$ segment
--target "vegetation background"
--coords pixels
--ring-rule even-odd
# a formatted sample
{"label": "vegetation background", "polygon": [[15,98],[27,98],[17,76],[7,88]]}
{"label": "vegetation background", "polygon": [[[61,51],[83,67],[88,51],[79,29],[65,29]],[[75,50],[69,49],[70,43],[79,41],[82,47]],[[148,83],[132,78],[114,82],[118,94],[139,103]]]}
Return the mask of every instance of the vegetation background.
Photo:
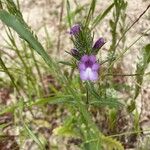
{"label": "vegetation background", "polygon": [[[9,28],[2,22],[0,24],[1,33],[0,38],[0,54],[1,58],[0,79],[0,149],[5,150],[25,149],[29,150],[44,149],[73,150],[79,150],[82,142],[81,138],[74,134],[72,126],[72,122],[77,120],[72,117],[75,113],[66,101],[70,101],[70,94],[66,93],[71,89],[67,89],[65,81],[71,79],[73,73],[75,77],[71,82],[70,86],[75,89],[79,89],[79,79],[77,70],[73,71],[68,66],[58,63],[58,61],[71,61],[71,56],[64,51],[69,51],[73,47],[68,32],[70,29],[67,15],[67,9],[70,5],[69,13],[73,24],[81,22],[88,13],[91,2],[87,0],[83,1],[75,0],[68,1],[62,0],[19,0],[15,2],[21,12],[26,23],[27,23],[33,34],[38,40],[52,59],[48,61],[49,67],[44,61],[33,49],[35,49],[30,46],[18,36],[15,31]],[[150,0],[127,0],[128,4],[123,10],[120,17],[120,21],[118,26],[116,39],[118,40],[130,26],[135,22],[131,29],[124,36],[117,50],[117,56],[121,56],[115,63],[111,73],[118,74],[107,78],[113,80],[113,86],[107,87],[107,92],[110,97],[116,97],[125,103],[126,107],[121,109],[111,108],[90,108],[90,111],[93,116],[93,120],[101,130],[102,133],[120,141],[125,149],[149,150],[150,144],[149,131],[150,133],[150,69],[147,63],[143,63],[147,58],[143,53],[144,49],[150,42],[150,9],[143,13],[150,4]],[[106,60],[108,57],[108,51],[112,45],[113,33],[110,24],[110,20],[114,17],[113,13],[114,9],[111,9],[109,13],[94,27],[95,39],[102,36],[106,42],[98,55],[99,60]],[[104,1],[97,1],[94,13],[93,20],[98,15],[103,13],[114,1],[106,0]],[[3,9],[6,9],[13,14],[13,9],[8,4],[12,0],[2,1]],[[109,150],[117,147],[119,150],[119,144],[115,147],[115,142],[104,139],[105,144],[111,145]],[[103,66],[101,72],[103,72],[107,66]],[[80,87],[84,95],[85,93],[83,87]],[[118,105],[113,102],[107,105]],[[149,55],[149,45],[147,51],[146,55]],[[142,13],[144,14],[137,20]],[[60,71],[64,77],[61,76]]]}

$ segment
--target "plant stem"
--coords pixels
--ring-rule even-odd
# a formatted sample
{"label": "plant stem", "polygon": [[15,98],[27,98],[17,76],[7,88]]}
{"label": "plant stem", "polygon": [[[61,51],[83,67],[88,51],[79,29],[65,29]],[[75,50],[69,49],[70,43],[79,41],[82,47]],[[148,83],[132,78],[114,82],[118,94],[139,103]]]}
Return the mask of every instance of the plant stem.
{"label": "plant stem", "polygon": [[86,86],[86,93],[87,97],[86,102],[87,106],[89,103],[89,97],[88,86]]}
{"label": "plant stem", "polygon": [[[143,76],[143,74],[137,74],[139,73],[135,74],[105,74],[105,76]],[[145,75],[149,75],[150,73],[150,72],[146,72],[148,73],[145,73]]]}
{"label": "plant stem", "polygon": [[116,49],[117,47],[122,39],[123,39],[127,32],[137,23],[140,19],[147,11],[150,7],[150,3],[147,8],[141,13],[143,14],[139,14],[141,15],[131,24],[123,34],[121,37],[118,41],[115,47]]}
{"label": "plant stem", "polygon": [[[113,61],[108,68],[108,69],[112,67],[115,62],[116,62],[121,58],[122,58],[125,53],[136,43],[144,36],[142,35],[140,36],[128,47]],[[148,33],[150,30],[149,28],[145,33]]]}
{"label": "plant stem", "polygon": [[150,135],[150,129],[147,129],[147,130],[133,131],[121,133],[113,135],[108,136],[111,137],[116,137],[121,136],[134,134],[138,133],[142,133],[143,131],[146,132],[146,131],[149,132]]}
{"label": "plant stem", "polygon": [[46,94],[46,88],[42,79],[42,75],[38,64],[36,60],[35,55],[33,49],[31,49],[31,54],[34,61],[35,66],[39,77],[39,79],[41,83],[43,88],[44,94]]}
{"label": "plant stem", "polygon": [[61,30],[62,26],[62,21],[64,9],[64,0],[62,0],[61,5],[60,17],[59,24],[59,31],[58,35],[57,48],[57,53],[61,52],[60,51],[61,35],[62,29]]}
{"label": "plant stem", "polygon": [[6,66],[5,67],[5,63],[3,61],[1,57],[0,58],[0,64],[4,71],[9,77],[10,78],[13,85],[16,89],[19,95],[21,95],[19,90],[15,82],[14,83],[14,78],[10,73]]}

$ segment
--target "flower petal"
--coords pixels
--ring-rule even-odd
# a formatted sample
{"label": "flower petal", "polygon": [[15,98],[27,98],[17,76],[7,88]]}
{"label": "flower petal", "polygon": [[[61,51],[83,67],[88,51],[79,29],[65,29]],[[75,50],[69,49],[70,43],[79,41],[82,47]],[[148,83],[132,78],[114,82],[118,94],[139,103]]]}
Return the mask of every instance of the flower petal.
{"label": "flower petal", "polygon": [[98,73],[96,71],[92,71],[92,69],[91,68],[87,68],[84,72],[83,70],[81,71],[80,72],[80,76],[81,80],[87,80],[96,81],[98,78]]}
{"label": "flower petal", "polygon": [[81,62],[85,62],[88,61],[89,57],[88,55],[84,55],[83,57],[82,55]]}
{"label": "flower petal", "polygon": [[85,80],[83,81],[88,80],[88,73],[87,72],[82,70],[81,72],[80,70],[80,76],[81,80]]}
{"label": "flower petal", "polygon": [[89,80],[94,81],[98,80],[98,73],[95,71],[91,71],[89,75]]}
{"label": "flower petal", "polygon": [[78,65],[80,71],[83,70],[87,69],[86,68],[84,63],[79,63],[79,67]]}
{"label": "flower petal", "polygon": [[94,55],[90,55],[89,58],[89,60],[93,63],[97,62],[96,61],[96,57]]}
{"label": "flower petal", "polygon": [[98,71],[100,67],[100,64],[96,62],[96,56],[94,55],[89,55],[91,56],[85,55],[81,57],[81,59],[78,66],[80,74],[80,76],[81,80],[85,80],[83,81],[88,80],[94,81],[98,80]]}
{"label": "flower petal", "polygon": [[93,71],[98,71],[100,67],[100,64],[96,63],[94,65],[93,63],[92,70]]}

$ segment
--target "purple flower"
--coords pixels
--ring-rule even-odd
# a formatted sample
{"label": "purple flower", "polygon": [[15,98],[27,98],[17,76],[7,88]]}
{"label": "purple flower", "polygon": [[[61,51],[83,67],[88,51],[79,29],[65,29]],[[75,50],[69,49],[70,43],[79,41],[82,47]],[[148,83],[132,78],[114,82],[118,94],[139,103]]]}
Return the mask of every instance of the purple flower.
{"label": "purple flower", "polygon": [[72,49],[71,50],[71,55],[78,60],[80,60],[80,54],[78,50],[74,48]]}
{"label": "purple flower", "polygon": [[98,78],[98,73],[100,66],[100,64],[96,62],[96,56],[92,55],[88,56],[89,55],[86,55],[82,56],[82,57],[79,63],[79,68],[80,76],[81,80],[87,80],[96,81]]}
{"label": "purple flower", "polygon": [[93,49],[100,49],[105,43],[104,39],[102,37],[98,39],[95,43],[93,47]]}
{"label": "purple flower", "polygon": [[72,50],[71,48],[71,52],[72,56],[79,56],[79,51],[77,49],[73,48]]}
{"label": "purple flower", "polygon": [[75,35],[79,33],[80,29],[80,25],[78,24],[75,25],[71,28],[69,33],[72,35]]}

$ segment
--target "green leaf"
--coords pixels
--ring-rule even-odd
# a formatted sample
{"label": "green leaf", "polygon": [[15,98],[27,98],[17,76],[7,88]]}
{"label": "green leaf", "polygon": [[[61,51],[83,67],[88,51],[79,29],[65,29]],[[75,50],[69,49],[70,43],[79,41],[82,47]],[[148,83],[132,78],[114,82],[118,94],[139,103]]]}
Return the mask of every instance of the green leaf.
{"label": "green leaf", "polygon": [[97,0],[92,0],[89,11],[88,10],[88,14],[86,18],[85,25],[87,28],[89,24],[91,19],[92,19],[95,9]]}
{"label": "green leaf", "polygon": [[95,87],[91,84],[87,84],[89,91],[91,94],[95,99],[94,99],[90,102],[89,103],[93,105],[102,107],[103,106],[107,106],[111,108],[116,107],[120,107],[124,105],[118,101],[117,102],[117,98],[109,96],[107,97],[102,96],[96,91]]}
{"label": "green leaf", "polygon": [[127,104],[127,109],[128,113],[130,113],[134,111],[136,107],[136,104],[134,100],[132,100],[128,106]]}
{"label": "green leaf", "polygon": [[70,29],[72,25],[72,19],[71,15],[70,4],[69,0],[67,0],[67,18],[69,25]]}
{"label": "green leaf", "polygon": [[109,97],[111,98],[101,99],[103,98],[99,99],[101,98],[97,99],[91,101],[93,102],[90,102],[90,104],[98,107],[108,106],[110,108],[114,108],[123,107],[124,105],[122,103],[118,102],[116,98],[113,98]]}
{"label": "green leaf", "polygon": [[[109,23],[111,28],[113,29],[115,24],[112,19],[111,21],[110,19]],[[111,31],[112,33],[112,30]]]}
{"label": "green leaf", "polygon": [[10,27],[16,31],[22,39],[24,39],[27,43],[28,41],[29,46],[31,47],[38,52],[49,66],[51,66],[51,59],[42,46],[38,41],[31,31],[29,30],[28,26],[19,19],[13,15],[8,13],[8,12],[4,10],[0,10],[0,19],[9,27]]}
{"label": "green leaf", "polygon": [[109,109],[108,112],[108,121],[109,123],[108,124],[109,130],[113,132],[114,131],[115,131],[117,123],[117,116],[116,118],[118,110],[114,109]]}
{"label": "green leaf", "polygon": [[[9,12],[10,13],[14,15],[21,21],[24,23],[23,17],[20,11],[19,6],[19,4],[17,7],[13,0],[4,0],[4,3],[2,4],[5,4],[7,8],[7,9]],[[4,5],[4,7],[5,7],[5,6]]]}
{"label": "green leaf", "polygon": [[90,8],[91,10],[91,15],[93,16],[95,9],[97,0],[92,0]]}
{"label": "green leaf", "polygon": [[6,106],[2,108],[1,107],[0,115],[2,115],[6,113],[13,112],[14,112],[17,107],[16,105],[14,105],[10,106],[6,107]]}
{"label": "green leaf", "polygon": [[13,85],[16,89],[19,94],[19,90],[15,82],[14,78],[11,73],[10,73],[8,69],[5,65],[5,64],[0,56],[0,65],[5,73],[8,75],[11,80],[11,81]]}
{"label": "green leaf", "polygon": [[74,67],[74,64],[70,63],[71,62],[59,61],[59,63],[73,67]]}
{"label": "green leaf", "polygon": [[140,115],[138,111],[137,112],[137,108],[133,116],[134,117],[133,120],[134,118],[133,123],[134,131],[136,131],[138,135],[140,132]]}
{"label": "green leaf", "polygon": [[40,149],[43,150],[45,149],[43,144],[42,143],[36,136],[29,128],[25,123],[24,121],[23,126],[24,124],[24,128],[30,137],[31,138],[38,144]]}
{"label": "green leaf", "polygon": [[135,92],[134,99],[136,99],[141,89],[141,86],[143,81],[143,77],[144,73],[147,68],[149,63],[150,63],[150,44],[147,44],[143,49],[143,53],[142,57],[140,61],[137,65],[136,68],[137,66],[136,70],[136,74],[140,74],[136,76],[136,81],[137,83],[135,87]]}
{"label": "green leaf", "polygon": [[48,103],[49,104],[59,104],[70,103],[75,104],[75,102],[73,100],[73,96],[69,95],[65,95],[59,94],[57,96],[45,98],[38,99],[34,101],[31,101],[27,103],[26,104],[27,107],[38,106],[43,105]]}
{"label": "green leaf", "polygon": [[[2,123],[4,124],[0,124],[0,130],[1,130],[4,131],[2,130],[10,125],[12,124],[10,123]],[[0,135],[2,135],[1,131],[0,131]]]}
{"label": "green leaf", "polygon": [[102,136],[103,150],[124,150],[124,148],[120,142],[110,137],[106,136]]}
{"label": "green leaf", "polygon": [[18,107],[19,113],[19,117],[20,121],[22,124],[24,128],[25,132],[26,134],[27,132],[27,136],[28,136],[38,145],[40,150],[44,150],[44,148],[45,150],[44,145],[35,134],[34,132],[33,134],[33,132],[28,126],[26,123],[24,118],[23,117],[23,111],[25,104],[24,106],[24,102],[23,99],[20,99]]}
{"label": "green leaf", "polygon": [[91,35],[90,29],[87,27],[81,26],[81,30],[75,37],[75,39],[73,39],[73,43],[74,43],[76,49],[79,51],[80,55],[81,56],[86,53],[86,54],[90,54],[92,49],[93,41],[93,37]]}
{"label": "green leaf", "polygon": [[55,128],[54,133],[57,135],[65,136],[70,137],[79,137],[79,134],[75,128],[76,121],[74,117],[70,117],[72,118],[68,118],[64,123],[63,126],[58,126],[60,127]]}
{"label": "green leaf", "polygon": [[[70,19],[73,20],[74,23],[74,19],[76,15],[78,15],[78,14],[80,15],[83,10],[86,10],[84,8],[87,7],[89,4],[84,4],[85,5],[79,6],[73,11],[70,10],[70,12],[68,13],[68,15],[67,15],[67,20],[68,20],[68,22],[71,22],[71,21],[69,21]],[[70,17],[68,18],[68,17]],[[69,19],[69,18],[71,18]],[[69,6],[68,6],[69,7]],[[69,11],[69,10],[68,10]],[[69,16],[68,16],[69,15]],[[71,27],[71,26],[70,27]]]}
{"label": "green leaf", "polygon": [[112,3],[102,14],[102,12],[93,20],[92,24],[92,28],[90,29],[93,29],[104,19],[114,6],[114,3]]}
{"label": "green leaf", "polygon": [[149,44],[147,45],[146,45],[144,49],[145,51],[145,61],[148,63],[146,64],[150,63],[150,44]]}
{"label": "green leaf", "polygon": [[61,68],[59,68],[59,67],[54,60],[51,59],[51,58],[37,39],[37,36],[34,34],[33,33],[25,22],[21,21],[17,17],[13,15],[8,13],[8,12],[4,10],[0,10],[0,19],[9,27],[16,31],[22,39],[26,41],[29,45],[32,48],[41,56],[49,67],[51,72],[56,78],[62,84],[66,82],[66,78],[64,77],[62,71],[61,73]]}
{"label": "green leaf", "polygon": [[[33,101],[33,99],[31,102],[31,100],[24,103],[24,104],[26,108],[30,108],[34,106],[41,106],[45,104],[59,104],[70,103],[74,105],[76,104],[74,100],[72,95],[65,95],[59,94],[59,95],[51,97],[45,98],[41,98]],[[17,104],[12,104],[14,105],[6,107],[2,108],[1,106],[0,116],[1,115],[5,113],[11,112],[13,113],[16,109],[17,108],[20,106],[20,103],[15,103]]]}

